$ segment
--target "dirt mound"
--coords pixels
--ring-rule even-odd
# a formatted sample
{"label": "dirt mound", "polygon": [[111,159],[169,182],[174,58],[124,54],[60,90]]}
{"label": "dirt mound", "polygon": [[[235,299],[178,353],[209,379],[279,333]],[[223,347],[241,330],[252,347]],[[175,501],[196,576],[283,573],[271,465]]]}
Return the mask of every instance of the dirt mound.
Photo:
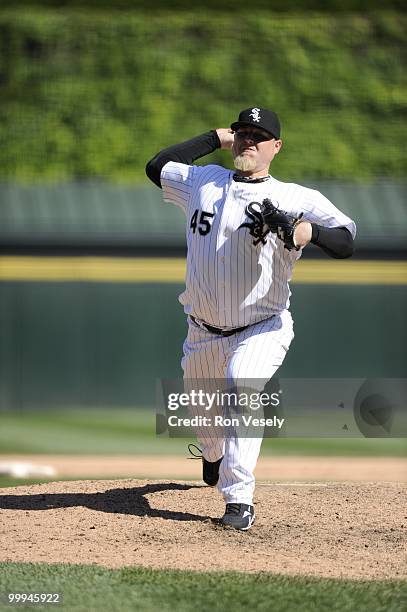
{"label": "dirt mound", "polygon": [[223,514],[224,504],[216,490],[194,483],[162,481],[116,480],[98,481],[57,482],[31,486],[0,489],[0,561],[94,563],[110,567],[137,565],[155,568],[171,568],[201,570],[230,570],[354,578],[407,578],[404,547],[407,527],[405,504],[406,485],[399,483],[262,483],[257,485],[255,500],[257,518],[253,529],[244,533],[220,527],[216,519]]}

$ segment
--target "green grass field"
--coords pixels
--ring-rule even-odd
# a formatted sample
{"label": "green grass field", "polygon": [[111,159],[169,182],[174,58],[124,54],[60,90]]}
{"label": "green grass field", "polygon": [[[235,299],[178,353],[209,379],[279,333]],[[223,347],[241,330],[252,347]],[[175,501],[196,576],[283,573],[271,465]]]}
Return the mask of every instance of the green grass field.
{"label": "green grass field", "polygon": [[[407,583],[400,581],[387,581],[377,582],[274,576],[264,573],[255,575],[236,573],[203,573],[172,571],[158,571],[134,568],[110,570],[95,566],[0,563],[0,590],[3,600],[0,610],[10,610],[16,607],[5,604],[8,592],[61,593],[63,603],[54,607],[59,610],[72,610],[83,612],[91,610],[152,612],[229,611],[237,612],[250,610],[280,612],[296,611],[301,612],[399,612],[404,611],[407,598]],[[35,605],[34,610],[45,610],[51,608],[50,604],[46,606]]]}
{"label": "green grass field", "polygon": [[[193,435],[189,438],[169,438],[165,436],[157,436],[155,432],[155,414],[153,410],[128,409],[111,408],[102,410],[90,409],[52,410],[16,412],[0,412],[0,455],[8,453],[82,454],[144,454],[149,455],[172,454],[185,454],[186,444],[194,440]],[[402,457],[407,455],[407,439],[391,438],[372,439],[360,438],[296,438],[278,439],[264,439],[262,447],[262,455],[307,455],[364,456],[381,456]]]}

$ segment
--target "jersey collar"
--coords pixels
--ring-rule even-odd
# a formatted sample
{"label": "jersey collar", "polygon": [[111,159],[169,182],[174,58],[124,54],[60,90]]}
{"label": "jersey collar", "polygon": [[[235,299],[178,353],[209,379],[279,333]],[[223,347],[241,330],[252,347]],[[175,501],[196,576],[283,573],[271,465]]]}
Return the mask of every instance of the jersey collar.
{"label": "jersey collar", "polygon": [[243,176],[236,173],[234,174],[233,175],[233,180],[236,182],[251,183],[249,184],[261,183],[267,181],[271,179],[270,175],[264,177],[252,178]]}

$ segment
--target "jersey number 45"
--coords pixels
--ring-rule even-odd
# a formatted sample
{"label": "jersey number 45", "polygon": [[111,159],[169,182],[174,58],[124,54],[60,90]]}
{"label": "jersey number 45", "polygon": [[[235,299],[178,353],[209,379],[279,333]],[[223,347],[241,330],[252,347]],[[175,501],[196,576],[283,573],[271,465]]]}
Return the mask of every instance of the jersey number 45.
{"label": "jersey number 45", "polygon": [[211,225],[210,221],[215,215],[215,213],[211,213],[203,211],[200,211],[199,220],[198,219],[199,210],[197,209],[193,214],[191,220],[190,226],[194,234],[198,230],[200,235],[207,235],[211,229]]}

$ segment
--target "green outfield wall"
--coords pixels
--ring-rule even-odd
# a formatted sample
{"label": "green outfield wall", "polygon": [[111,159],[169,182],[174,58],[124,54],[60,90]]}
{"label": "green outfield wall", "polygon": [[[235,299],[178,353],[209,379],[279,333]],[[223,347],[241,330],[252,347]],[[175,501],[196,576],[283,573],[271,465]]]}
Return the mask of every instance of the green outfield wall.
{"label": "green outfield wall", "polygon": [[[111,184],[105,181],[81,181],[53,184],[32,184],[0,183],[0,246],[21,249],[47,248],[96,251],[103,248],[117,251],[126,248],[135,252],[149,251],[153,254],[185,249],[185,215],[177,206],[163,202],[162,191],[146,180],[145,184],[137,186]],[[343,212],[353,219],[357,225],[356,250],[357,257],[367,251],[381,253],[394,251],[405,252],[407,241],[407,180],[379,180],[364,182],[308,180],[303,185],[319,190]],[[321,250],[311,247],[305,251],[305,257],[309,254]]]}
{"label": "green outfield wall", "polygon": [[[0,288],[0,409],[53,408],[80,406],[135,406],[152,405],[155,401],[155,386],[158,378],[181,376],[180,361],[186,326],[185,318],[177,298],[183,285],[146,283],[2,282]],[[289,377],[405,377],[407,325],[406,321],[407,299],[405,286],[392,285],[294,284],[292,304],[296,335],[279,375]]]}

